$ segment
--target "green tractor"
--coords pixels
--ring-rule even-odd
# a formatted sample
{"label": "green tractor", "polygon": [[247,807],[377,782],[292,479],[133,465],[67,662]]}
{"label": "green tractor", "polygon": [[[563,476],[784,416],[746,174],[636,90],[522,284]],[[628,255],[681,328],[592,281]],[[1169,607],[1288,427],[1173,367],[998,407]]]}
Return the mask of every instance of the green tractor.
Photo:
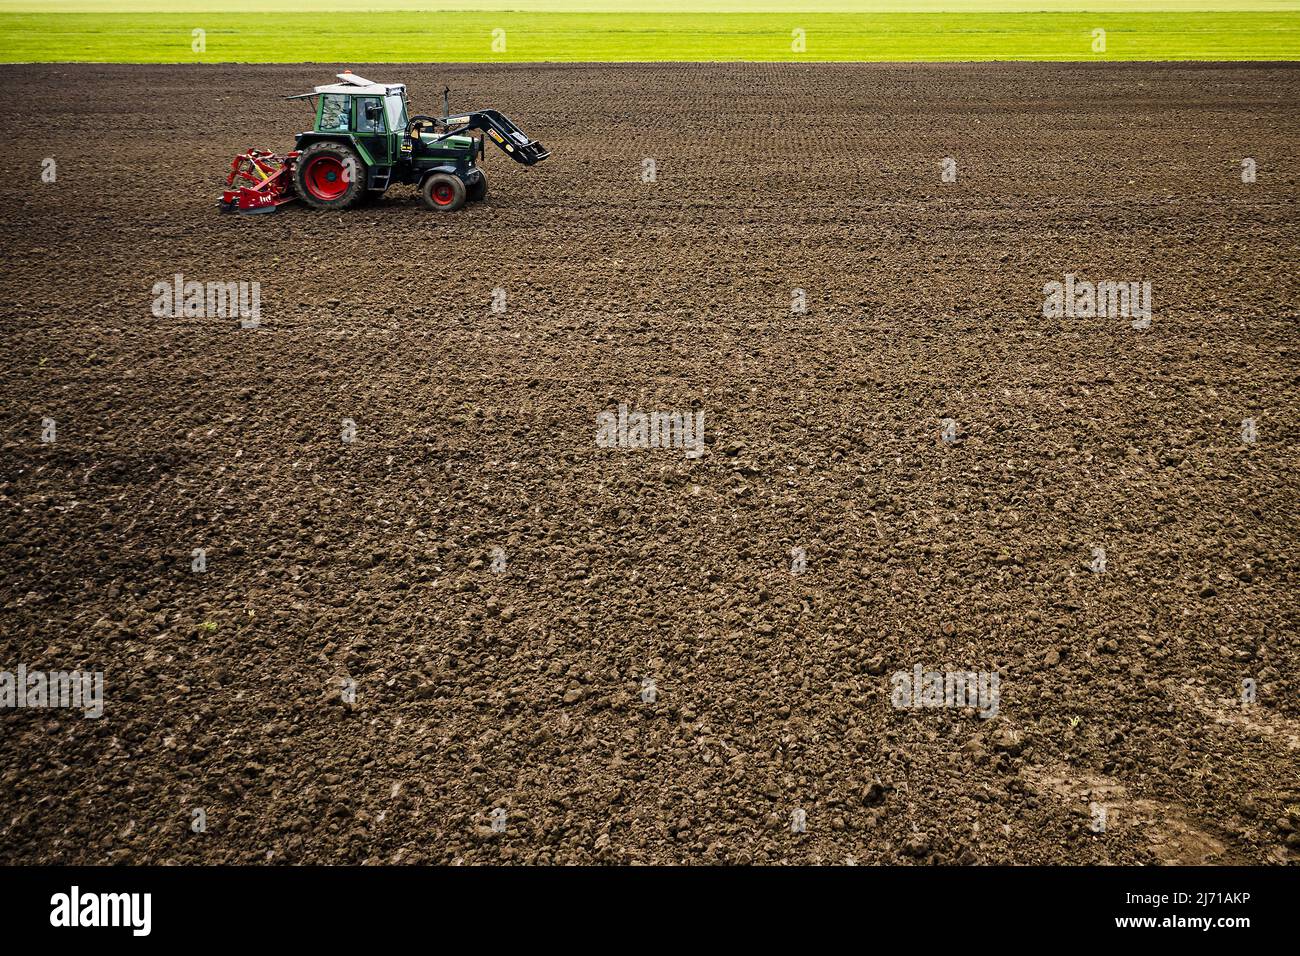
{"label": "green tractor", "polygon": [[312,209],[343,210],[380,195],[395,183],[415,184],[427,208],[448,213],[487,195],[487,179],[479,164],[488,138],[514,160],[531,167],[551,154],[498,111],[487,109],[452,115],[448,111],[449,90],[444,90],[444,116],[408,116],[405,84],[377,84],[346,71],[336,75],[340,83],[316,87],[313,92],[288,98],[316,100],[314,129],[297,134],[295,148],[282,159],[271,152],[251,149],[233,160],[219,206],[228,211],[263,214],[297,198]]}

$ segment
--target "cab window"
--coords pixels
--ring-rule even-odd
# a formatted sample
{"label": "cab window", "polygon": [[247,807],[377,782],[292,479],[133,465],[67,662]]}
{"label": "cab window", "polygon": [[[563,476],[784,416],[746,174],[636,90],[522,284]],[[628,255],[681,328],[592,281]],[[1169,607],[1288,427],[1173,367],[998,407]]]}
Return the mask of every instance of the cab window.
{"label": "cab window", "polygon": [[324,131],[346,131],[350,129],[349,119],[350,97],[339,94],[323,94],[322,99],[320,129]]}
{"label": "cab window", "polygon": [[404,99],[400,94],[389,94],[385,98],[389,129],[396,132],[403,132],[407,124],[407,114]]}
{"label": "cab window", "polygon": [[384,133],[383,105],[380,97],[355,97],[356,105],[356,130],[361,133]]}

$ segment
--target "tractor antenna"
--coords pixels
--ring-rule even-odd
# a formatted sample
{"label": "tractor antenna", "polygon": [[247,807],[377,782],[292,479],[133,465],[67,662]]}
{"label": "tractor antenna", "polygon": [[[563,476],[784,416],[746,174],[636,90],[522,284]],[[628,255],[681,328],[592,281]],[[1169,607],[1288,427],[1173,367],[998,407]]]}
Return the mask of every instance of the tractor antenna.
{"label": "tractor antenna", "polygon": [[448,117],[450,115],[449,104],[450,87],[445,86],[443,91],[444,105],[444,117]]}

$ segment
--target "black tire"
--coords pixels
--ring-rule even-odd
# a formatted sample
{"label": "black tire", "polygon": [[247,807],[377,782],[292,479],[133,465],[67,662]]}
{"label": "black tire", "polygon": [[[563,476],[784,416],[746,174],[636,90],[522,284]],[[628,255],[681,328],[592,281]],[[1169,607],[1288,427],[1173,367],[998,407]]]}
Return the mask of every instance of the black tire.
{"label": "black tire", "polygon": [[453,212],[463,207],[467,199],[467,192],[465,184],[459,177],[444,173],[436,173],[427,177],[421,185],[420,192],[423,201],[427,208],[440,212]]}
{"label": "black tire", "polygon": [[365,195],[367,174],[366,167],[352,149],[345,144],[327,141],[310,144],[298,159],[294,169],[294,184],[298,198],[307,207],[319,210],[338,210],[347,209],[359,204]]}
{"label": "black tire", "polygon": [[488,182],[485,174],[480,169],[478,178],[475,182],[468,190],[468,201],[482,201],[486,196],[488,192]]}

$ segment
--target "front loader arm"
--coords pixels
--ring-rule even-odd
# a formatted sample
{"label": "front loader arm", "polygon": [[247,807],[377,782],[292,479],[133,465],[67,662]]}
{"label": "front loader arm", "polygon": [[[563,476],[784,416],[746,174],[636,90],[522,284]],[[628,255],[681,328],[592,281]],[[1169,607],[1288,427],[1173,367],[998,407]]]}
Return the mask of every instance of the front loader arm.
{"label": "front loader arm", "polygon": [[516,125],[499,111],[489,109],[436,118],[424,116],[413,117],[408,125],[408,135],[417,125],[427,122],[443,127],[445,131],[425,143],[430,145],[449,137],[479,131],[492,141],[510,157],[520,163],[531,166],[548,158],[551,153],[541,143],[531,139]]}

